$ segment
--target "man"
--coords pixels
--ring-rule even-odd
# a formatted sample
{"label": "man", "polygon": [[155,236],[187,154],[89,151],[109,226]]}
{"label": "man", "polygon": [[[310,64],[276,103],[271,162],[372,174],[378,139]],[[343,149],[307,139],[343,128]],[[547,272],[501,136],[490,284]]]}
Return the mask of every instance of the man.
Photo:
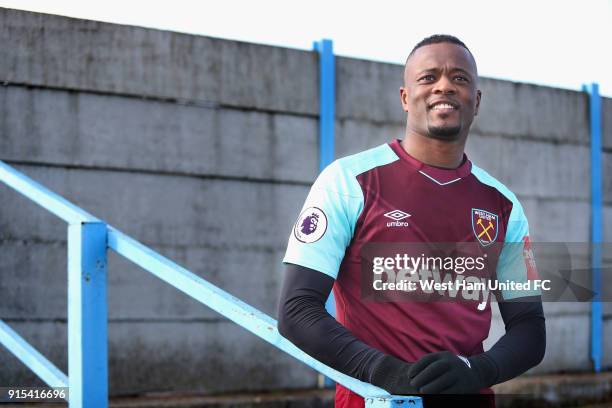
{"label": "man", "polygon": [[[515,195],[499,182],[467,159],[464,149],[471,124],[478,111],[481,99],[475,60],[465,44],[451,35],[434,35],[418,43],[407,58],[400,98],[407,117],[405,138],[338,160],[325,169],[314,183],[292,232],[284,260],[286,270],[279,308],[279,331],[306,352],[335,369],[398,395],[425,394],[425,406],[436,401],[432,394],[489,394],[486,404],[491,404],[490,386],[517,376],[540,362],[545,351],[545,328],[541,301],[538,292],[503,290],[496,294],[507,333],[486,353],[481,342],[488,337],[491,315],[487,291],[482,299],[466,301],[365,301],[361,270],[365,252],[378,243],[470,243],[476,247],[480,260],[489,256],[487,273],[499,280],[527,281],[535,275],[529,244],[527,219]],[[363,407],[363,399],[338,384],[336,396],[336,407]],[[338,322],[325,311],[324,304],[333,286]],[[420,269],[413,276],[440,276],[441,271]],[[448,272],[466,279],[479,279],[457,270]]]}

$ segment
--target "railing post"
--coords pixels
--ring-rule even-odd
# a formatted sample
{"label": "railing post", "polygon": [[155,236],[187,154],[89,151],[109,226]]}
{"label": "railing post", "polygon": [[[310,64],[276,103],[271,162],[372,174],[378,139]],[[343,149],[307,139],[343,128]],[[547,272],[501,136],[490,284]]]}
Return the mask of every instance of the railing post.
{"label": "railing post", "polygon": [[[333,162],[335,154],[335,135],[334,131],[335,125],[335,57],[333,51],[333,41],[329,39],[323,39],[313,43],[313,50],[319,54],[319,172],[323,171],[327,166]],[[336,316],[336,307],[334,295],[330,293],[325,306],[328,313],[334,317]],[[318,383],[320,387],[326,387],[330,388],[334,386],[334,382],[326,377],[319,375]]]}
{"label": "railing post", "polygon": [[333,41],[328,39],[324,39],[318,42],[314,42],[313,47],[319,56],[319,102],[320,106],[319,121],[319,170],[321,171],[327,167],[334,159],[335,151],[334,143],[335,99],[335,57],[333,53]]}
{"label": "railing post", "polygon": [[107,241],[107,224],[100,222],[84,222],[69,225],[68,230],[68,347],[69,404],[70,408],[106,408],[108,404],[108,381],[107,300],[107,259],[106,255]]}
{"label": "railing post", "polygon": [[602,151],[601,98],[599,94],[599,87],[597,83],[593,83],[588,86],[583,84],[583,90],[589,94],[589,106],[591,153],[591,255],[592,289],[595,294],[591,302],[591,358],[595,372],[601,372],[603,334],[603,312],[601,300],[602,279],[601,274],[602,255],[601,246],[603,235],[603,212]]}

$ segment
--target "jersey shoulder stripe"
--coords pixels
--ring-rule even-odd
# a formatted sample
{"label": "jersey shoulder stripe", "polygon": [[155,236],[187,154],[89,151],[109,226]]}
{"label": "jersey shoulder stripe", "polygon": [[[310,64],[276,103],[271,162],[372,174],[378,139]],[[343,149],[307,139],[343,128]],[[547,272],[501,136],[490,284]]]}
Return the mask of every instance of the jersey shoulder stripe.
{"label": "jersey shoulder stripe", "polygon": [[[349,179],[353,182],[351,188],[345,192],[362,197],[361,189],[355,178],[360,174],[364,173],[373,169],[393,162],[400,159],[388,144],[384,144],[352,155],[335,160],[329,167],[333,180],[337,182],[339,178]],[[330,183],[325,187],[335,188],[334,183]],[[360,188],[358,194],[356,188]],[[327,167],[322,174],[327,170]]]}
{"label": "jersey shoulder stripe", "polygon": [[[347,247],[353,237],[355,226],[364,206],[364,195],[356,176],[374,168],[394,162],[399,158],[387,143],[365,151],[336,160],[321,172],[313,184],[291,233],[283,262],[295,264],[319,271],[336,278]],[[318,220],[325,220],[325,230],[319,222],[308,230],[303,225],[306,218],[311,219],[315,212]]]}

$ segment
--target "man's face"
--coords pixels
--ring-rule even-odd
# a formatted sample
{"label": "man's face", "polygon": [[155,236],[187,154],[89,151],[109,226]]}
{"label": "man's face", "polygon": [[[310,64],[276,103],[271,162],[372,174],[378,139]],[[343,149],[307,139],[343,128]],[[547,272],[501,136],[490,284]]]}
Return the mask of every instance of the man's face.
{"label": "man's face", "polygon": [[400,87],[400,95],[403,108],[408,114],[408,124],[409,130],[421,135],[442,140],[457,140],[466,137],[474,117],[478,111],[481,96],[481,92],[477,88],[477,72],[474,60],[466,49],[458,45],[450,43],[439,43],[420,47],[408,60],[404,74],[404,87]]}

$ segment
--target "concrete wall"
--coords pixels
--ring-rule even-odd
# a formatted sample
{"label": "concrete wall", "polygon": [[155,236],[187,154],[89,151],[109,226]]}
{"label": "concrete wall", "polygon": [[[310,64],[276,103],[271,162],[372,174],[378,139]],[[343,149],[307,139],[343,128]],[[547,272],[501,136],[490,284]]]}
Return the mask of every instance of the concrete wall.
{"label": "concrete wall", "polygon": [[[0,158],[95,215],[267,313],[274,316],[282,269],[280,262],[292,224],[317,173],[318,57],[310,52],[39,14],[0,8],[0,43],[11,45],[0,49]],[[199,390],[211,392],[315,386],[315,373],[121,258],[109,252],[110,382],[112,394],[159,390]],[[508,184],[522,200],[531,224],[533,240],[586,242],[589,234],[589,140],[586,96],[575,92],[483,78],[483,106],[470,138],[468,153],[474,161]],[[66,225],[4,186],[0,188],[0,316],[61,368],[66,371]],[[402,66],[345,58],[337,58],[337,156],[344,156],[402,136],[405,119],[397,99]],[[588,305],[547,304],[549,344],[546,360],[536,371],[588,370]],[[6,350],[0,350],[0,385],[33,385],[41,383]],[[612,101],[606,98],[604,123],[606,175],[612,161]],[[612,240],[612,179],[606,177],[606,240]],[[498,316],[494,319],[491,341],[504,331]],[[607,309],[606,335],[612,335],[611,309]],[[612,365],[612,346],[606,346],[606,365]]]}

